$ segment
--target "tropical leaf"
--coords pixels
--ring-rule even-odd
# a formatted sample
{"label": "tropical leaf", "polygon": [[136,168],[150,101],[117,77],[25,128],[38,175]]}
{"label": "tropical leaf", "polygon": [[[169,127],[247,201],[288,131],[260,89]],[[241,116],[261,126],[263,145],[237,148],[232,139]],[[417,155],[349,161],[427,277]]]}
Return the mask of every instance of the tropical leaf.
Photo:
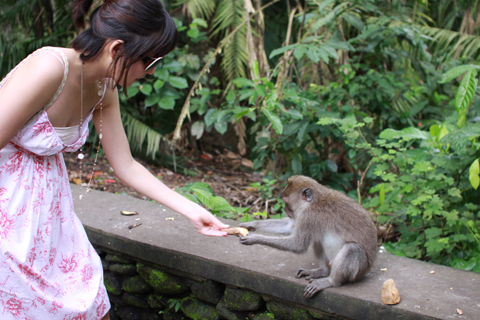
{"label": "tropical leaf", "polygon": [[272,112],[265,108],[263,108],[262,111],[265,115],[270,121],[272,124],[272,126],[278,135],[282,134],[283,130],[283,125],[279,117]]}
{"label": "tropical leaf", "polygon": [[419,139],[424,140],[428,139],[431,135],[429,132],[425,132],[416,128],[410,127],[402,130],[388,129],[386,129],[380,133],[379,137],[382,139],[392,140],[395,139]]}
{"label": "tropical leaf", "polygon": [[469,69],[465,74],[461,82],[456,94],[455,99],[455,103],[454,103],[456,110],[459,114],[466,113],[469,107],[474,96],[478,80],[476,77],[478,72],[474,69]]}
{"label": "tropical leaf", "polygon": [[293,158],[291,162],[291,167],[294,174],[301,174],[302,172],[302,161],[301,156],[300,154],[296,154]]}
{"label": "tropical leaf", "polygon": [[293,44],[291,45],[285,46],[274,50],[271,52],[269,57],[270,59],[276,56],[284,53],[285,52],[295,48],[300,45],[298,44]]}
{"label": "tropical leaf", "polygon": [[471,143],[474,139],[478,139],[480,136],[480,126],[476,123],[467,123],[466,125],[459,129],[450,132],[441,139],[441,143],[450,144],[453,148],[457,150],[461,150],[467,148]]}
{"label": "tropical leaf", "polygon": [[469,179],[471,183],[475,190],[476,189],[479,187],[480,183],[480,170],[479,159],[476,159],[471,165],[469,169]]}
{"label": "tropical leaf", "polygon": [[439,79],[439,83],[446,83],[458,77],[467,71],[473,69],[480,70],[480,66],[476,65],[463,65],[452,68],[444,74],[442,76],[440,80]]}

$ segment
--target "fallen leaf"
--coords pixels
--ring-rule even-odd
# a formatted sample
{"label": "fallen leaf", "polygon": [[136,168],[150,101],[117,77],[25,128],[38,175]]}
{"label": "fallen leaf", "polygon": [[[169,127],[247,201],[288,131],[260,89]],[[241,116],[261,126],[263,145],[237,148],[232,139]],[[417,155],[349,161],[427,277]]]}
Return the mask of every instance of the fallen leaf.
{"label": "fallen leaf", "polygon": [[212,160],[213,158],[213,156],[211,154],[207,153],[203,153],[199,156],[202,158],[208,160]]}
{"label": "fallen leaf", "polygon": [[242,158],[241,163],[242,165],[246,167],[254,169],[253,168],[254,165],[252,161],[248,159]]}

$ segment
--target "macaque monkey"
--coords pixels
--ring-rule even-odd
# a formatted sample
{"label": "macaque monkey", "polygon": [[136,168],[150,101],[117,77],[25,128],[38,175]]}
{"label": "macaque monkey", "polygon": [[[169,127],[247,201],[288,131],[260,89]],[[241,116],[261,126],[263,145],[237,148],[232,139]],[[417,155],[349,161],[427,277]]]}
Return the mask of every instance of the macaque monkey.
{"label": "macaque monkey", "polygon": [[304,176],[293,176],[288,179],[288,184],[280,195],[285,204],[285,212],[288,217],[277,220],[259,220],[240,224],[240,226],[251,230],[257,230],[275,233],[285,233],[290,235],[273,237],[250,233],[246,236],[240,236],[240,242],[245,245],[260,244],[267,245],[278,249],[300,253],[306,252],[312,242],[314,252],[319,261],[319,269],[298,269],[296,278],[304,277],[309,283],[304,292],[304,296],[309,298],[326,288],[339,286],[345,283],[358,281],[368,272],[374,261],[377,250],[377,235],[376,228],[367,210],[346,195],[317,183],[314,179]]}

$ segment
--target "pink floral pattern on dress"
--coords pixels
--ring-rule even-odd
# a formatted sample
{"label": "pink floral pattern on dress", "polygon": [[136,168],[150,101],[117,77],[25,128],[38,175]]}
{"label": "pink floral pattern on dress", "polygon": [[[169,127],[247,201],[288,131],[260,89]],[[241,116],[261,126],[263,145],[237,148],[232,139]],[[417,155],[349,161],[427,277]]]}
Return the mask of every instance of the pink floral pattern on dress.
{"label": "pink floral pattern on dress", "polygon": [[76,151],[82,146],[88,135],[88,123],[91,119],[91,113],[85,120],[77,141],[70,145],[65,145],[58,137],[45,111],[19,131],[6,147],[0,150],[0,320],[36,320],[40,319],[65,320],[79,319],[86,320],[100,320],[110,308],[108,296],[103,283],[103,271],[100,259],[89,242],[82,225],[74,212],[72,197],[62,152]]}
{"label": "pink floral pattern on dress", "polygon": [[9,218],[7,212],[1,209],[0,210],[0,241],[8,241],[9,239],[9,235],[13,227],[14,222],[13,219]]}

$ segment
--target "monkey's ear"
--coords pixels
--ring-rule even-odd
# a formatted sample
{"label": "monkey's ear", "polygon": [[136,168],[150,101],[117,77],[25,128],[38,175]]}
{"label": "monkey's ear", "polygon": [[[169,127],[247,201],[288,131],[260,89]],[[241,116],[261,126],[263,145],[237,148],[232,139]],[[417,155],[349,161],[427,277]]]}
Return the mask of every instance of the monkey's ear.
{"label": "monkey's ear", "polygon": [[313,199],[313,192],[308,188],[303,188],[301,191],[302,198],[304,201],[311,202]]}

